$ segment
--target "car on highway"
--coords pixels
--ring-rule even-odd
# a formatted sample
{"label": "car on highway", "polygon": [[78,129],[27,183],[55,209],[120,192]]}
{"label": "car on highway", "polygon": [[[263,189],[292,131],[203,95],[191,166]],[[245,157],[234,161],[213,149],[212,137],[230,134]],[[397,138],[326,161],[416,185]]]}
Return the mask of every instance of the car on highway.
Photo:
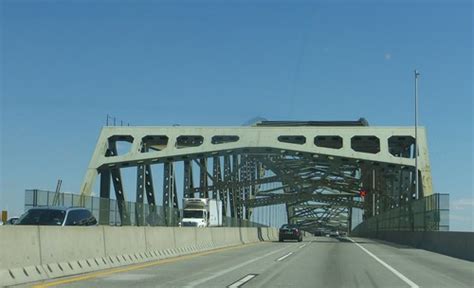
{"label": "car on highway", "polygon": [[30,209],[21,216],[14,225],[41,225],[64,226],[92,226],[97,224],[97,220],[88,209],[84,208],[76,207],[63,208],[59,207],[36,207]]}
{"label": "car on highway", "polygon": [[4,225],[13,225],[18,221],[19,217],[15,216],[14,217],[10,217],[5,223]]}
{"label": "car on highway", "polygon": [[283,224],[279,230],[279,242],[283,242],[285,240],[296,240],[299,242],[303,241],[302,240],[303,234],[301,230],[297,225],[291,224]]}

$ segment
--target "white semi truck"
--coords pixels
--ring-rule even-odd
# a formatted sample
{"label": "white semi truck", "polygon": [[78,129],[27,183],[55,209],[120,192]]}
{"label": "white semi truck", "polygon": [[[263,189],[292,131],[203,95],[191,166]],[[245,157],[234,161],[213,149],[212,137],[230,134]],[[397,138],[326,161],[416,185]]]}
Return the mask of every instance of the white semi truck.
{"label": "white semi truck", "polygon": [[180,226],[185,227],[211,227],[222,226],[222,201],[220,200],[204,198],[183,198],[183,216],[180,223]]}

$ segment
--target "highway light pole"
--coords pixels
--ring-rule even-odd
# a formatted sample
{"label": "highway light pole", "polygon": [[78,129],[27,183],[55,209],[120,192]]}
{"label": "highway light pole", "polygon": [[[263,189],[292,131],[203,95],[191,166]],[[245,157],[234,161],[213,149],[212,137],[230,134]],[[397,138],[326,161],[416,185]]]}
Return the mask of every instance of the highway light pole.
{"label": "highway light pole", "polygon": [[414,72],[415,78],[415,150],[415,183],[416,187],[415,192],[415,199],[419,199],[419,185],[418,166],[418,136],[418,128],[417,130],[418,124],[418,82],[420,74],[415,68]]}

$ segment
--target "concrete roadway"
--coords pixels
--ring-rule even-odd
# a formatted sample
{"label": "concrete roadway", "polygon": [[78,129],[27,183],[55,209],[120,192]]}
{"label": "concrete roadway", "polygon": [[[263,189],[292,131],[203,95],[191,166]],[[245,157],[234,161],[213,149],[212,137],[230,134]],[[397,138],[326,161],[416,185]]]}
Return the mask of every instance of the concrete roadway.
{"label": "concrete roadway", "polygon": [[324,237],[313,237],[301,242],[270,243],[268,242],[223,249],[218,252],[211,252],[163,260],[146,267],[135,265],[91,273],[73,277],[57,279],[42,283],[36,283],[38,287],[191,287],[343,287],[474,287],[474,263],[430,252],[368,239],[354,238],[355,244],[349,239],[339,239]]}

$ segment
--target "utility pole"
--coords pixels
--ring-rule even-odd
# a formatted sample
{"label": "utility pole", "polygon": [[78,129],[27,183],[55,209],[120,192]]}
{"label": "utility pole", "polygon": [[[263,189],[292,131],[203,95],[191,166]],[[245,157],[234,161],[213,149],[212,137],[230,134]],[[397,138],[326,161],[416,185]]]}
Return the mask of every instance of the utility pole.
{"label": "utility pole", "polygon": [[415,150],[415,183],[416,187],[415,192],[415,199],[419,199],[419,186],[418,165],[418,115],[418,82],[420,74],[415,68],[414,72],[415,78]]}

